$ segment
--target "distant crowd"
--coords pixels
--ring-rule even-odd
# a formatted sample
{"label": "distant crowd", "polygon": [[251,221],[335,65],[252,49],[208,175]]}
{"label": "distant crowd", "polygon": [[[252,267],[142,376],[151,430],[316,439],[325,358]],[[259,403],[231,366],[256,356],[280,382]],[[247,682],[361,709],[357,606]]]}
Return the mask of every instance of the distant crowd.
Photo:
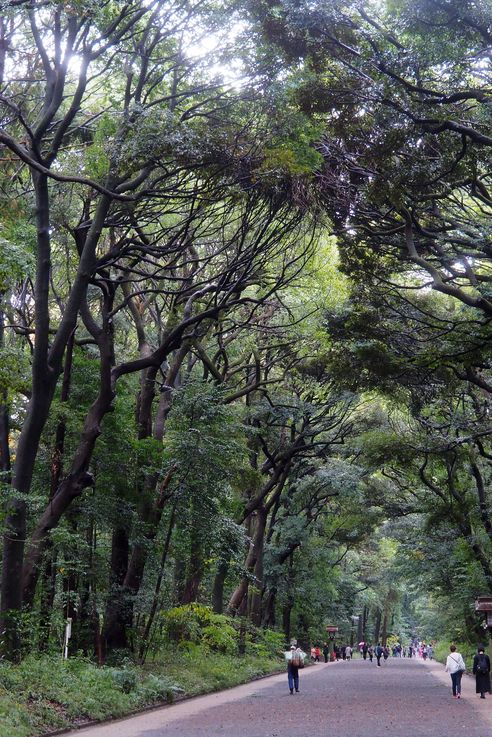
{"label": "distant crowd", "polygon": [[[386,660],[391,656],[395,658],[420,658],[424,660],[433,658],[433,646],[422,641],[412,640],[407,647],[397,642],[390,647],[379,643],[373,645],[364,641],[359,643],[356,648],[346,644],[330,644],[324,642],[322,647],[316,645],[310,648],[310,658],[313,663],[321,662],[321,656],[326,664],[329,660],[344,661],[350,661],[356,651],[362,656],[363,660],[376,661],[377,666],[381,668],[381,660]],[[298,646],[297,641],[293,640],[289,650],[285,652],[285,658],[287,662],[287,670],[289,690],[291,694],[299,692],[299,670],[303,668],[307,654]]]}
{"label": "distant crowd", "polygon": [[[333,660],[351,660],[355,652],[359,652],[363,659],[372,662],[374,658],[379,662],[381,658],[386,661],[390,656],[395,657],[418,657],[424,659],[432,659],[434,654],[433,646],[422,641],[413,641],[407,646],[403,646],[399,641],[391,646],[378,644],[374,645],[366,642],[360,642],[356,648],[346,644],[339,645],[335,644],[333,647]],[[329,662],[330,654],[329,644],[325,642],[322,648],[315,646],[311,648],[310,656],[312,662],[320,662],[322,654],[325,662]]]}

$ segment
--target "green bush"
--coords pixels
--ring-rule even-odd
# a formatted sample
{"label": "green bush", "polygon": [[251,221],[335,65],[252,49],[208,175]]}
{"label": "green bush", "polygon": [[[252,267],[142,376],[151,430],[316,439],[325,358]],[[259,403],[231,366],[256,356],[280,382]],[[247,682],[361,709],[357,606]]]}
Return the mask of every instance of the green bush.
{"label": "green bush", "polygon": [[178,607],[161,613],[164,635],[170,643],[177,643],[182,650],[189,648],[189,643],[199,645],[207,650],[231,654],[237,652],[238,640],[238,633],[232,618],[216,614],[208,607],[194,603],[192,604]]}
{"label": "green bush", "polygon": [[215,623],[207,626],[202,629],[201,638],[202,643],[211,650],[227,654],[232,654],[237,652],[237,633],[233,627],[225,623],[220,625]]}
{"label": "green bush", "polygon": [[249,631],[246,640],[246,652],[262,657],[281,657],[285,647],[285,641],[283,633],[273,631],[273,630],[255,628]]}
{"label": "green bush", "polygon": [[113,682],[118,689],[124,693],[130,693],[136,689],[138,681],[138,674],[134,671],[130,669],[119,669],[113,668],[112,671]]}
{"label": "green bush", "polygon": [[201,638],[201,629],[211,623],[212,612],[209,607],[204,606],[193,603],[193,604],[176,607],[161,613],[164,632],[169,641],[178,643],[184,640],[194,642],[199,642]]}
{"label": "green bush", "polygon": [[140,688],[140,694],[145,704],[150,704],[164,700],[171,704],[175,696],[184,692],[184,689],[171,681],[170,679],[163,676],[150,675],[144,682]]}

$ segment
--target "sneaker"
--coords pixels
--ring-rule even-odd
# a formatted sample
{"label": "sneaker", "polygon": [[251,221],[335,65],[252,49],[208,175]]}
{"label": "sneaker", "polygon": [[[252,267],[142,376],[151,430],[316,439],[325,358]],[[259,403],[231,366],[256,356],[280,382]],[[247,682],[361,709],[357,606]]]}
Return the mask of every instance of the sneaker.
{"label": "sneaker", "polygon": [[461,698],[461,694],[459,692],[457,695],[458,700],[459,699]]}
{"label": "sneaker", "polygon": [[290,694],[293,694],[293,689],[290,689]]}
{"label": "sneaker", "polygon": [[299,689],[296,689],[296,693],[299,693]]}

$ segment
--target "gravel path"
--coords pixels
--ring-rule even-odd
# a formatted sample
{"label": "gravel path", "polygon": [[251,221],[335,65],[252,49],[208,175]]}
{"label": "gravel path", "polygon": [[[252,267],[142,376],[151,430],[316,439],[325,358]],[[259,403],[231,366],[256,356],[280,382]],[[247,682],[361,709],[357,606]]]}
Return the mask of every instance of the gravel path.
{"label": "gravel path", "polygon": [[474,679],[464,676],[462,700],[454,700],[451,695],[450,679],[440,663],[390,658],[380,669],[374,664],[357,659],[350,662],[319,664],[300,672],[300,694],[289,695],[286,675],[276,676],[215,694],[197,698],[135,717],[71,733],[79,737],[307,737],[436,737],[492,737],[492,695],[482,701],[475,695]]}

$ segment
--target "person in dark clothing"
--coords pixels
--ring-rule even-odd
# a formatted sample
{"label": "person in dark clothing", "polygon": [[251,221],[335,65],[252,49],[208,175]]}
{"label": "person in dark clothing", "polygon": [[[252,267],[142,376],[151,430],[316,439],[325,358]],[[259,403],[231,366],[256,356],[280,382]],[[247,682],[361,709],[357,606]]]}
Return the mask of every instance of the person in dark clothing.
{"label": "person in dark clothing", "polygon": [[381,667],[380,659],[384,652],[383,647],[378,643],[375,649],[375,653],[377,661],[377,666]]}
{"label": "person in dark clothing", "polygon": [[476,682],[476,693],[480,693],[480,698],[485,699],[485,693],[491,693],[490,674],[490,661],[489,656],[485,654],[484,646],[479,645],[477,654],[474,656],[473,667],[473,673],[475,674]]}
{"label": "person in dark clothing", "polygon": [[328,662],[329,652],[329,647],[327,643],[325,642],[323,645],[323,650],[324,662],[326,663]]}

